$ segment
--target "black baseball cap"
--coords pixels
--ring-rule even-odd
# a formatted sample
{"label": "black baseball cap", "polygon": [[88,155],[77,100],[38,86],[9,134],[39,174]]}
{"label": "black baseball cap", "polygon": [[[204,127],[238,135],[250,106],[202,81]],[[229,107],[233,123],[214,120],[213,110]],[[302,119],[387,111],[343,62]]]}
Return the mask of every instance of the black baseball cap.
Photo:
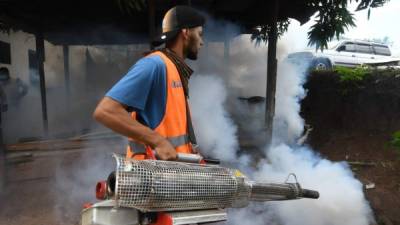
{"label": "black baseball cap", "polygon": [[205,18],[200,12],[193,8],[188,6],[179,5],[172,8],[168,10],[163,19],[162,24],[162,29],[161,34],[158,35],[153,39],[152,44],[156,46],[160,45],[165,42],[172,39],[179,33],[181,29],[198,27],[199,26],[203,26],[205,23]]}

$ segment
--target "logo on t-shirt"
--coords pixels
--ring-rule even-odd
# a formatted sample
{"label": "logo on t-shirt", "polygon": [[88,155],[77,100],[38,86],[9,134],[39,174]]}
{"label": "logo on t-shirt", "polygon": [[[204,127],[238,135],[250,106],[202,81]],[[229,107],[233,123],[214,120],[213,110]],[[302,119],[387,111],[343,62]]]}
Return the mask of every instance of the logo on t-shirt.
{"label": "logo on t-shirt", "polygon": [[181,88],[182,86],[182,85],[181,81],[179,81],[173,80],[172,83],[172,88]]}

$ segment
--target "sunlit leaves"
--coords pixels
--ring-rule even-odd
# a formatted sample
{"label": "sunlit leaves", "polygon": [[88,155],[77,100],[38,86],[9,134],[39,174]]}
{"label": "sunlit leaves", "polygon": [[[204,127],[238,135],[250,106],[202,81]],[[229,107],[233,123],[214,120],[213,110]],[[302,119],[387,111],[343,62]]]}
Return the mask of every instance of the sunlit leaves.
{"label": "sunlit leaves", "polygon": [[[268,25],[262,25],[264,26],[260,26],[255,29],[251,36],[251,40],[255,42],[255,45],[258,46],[262,43],[261,42],[267,43],[268,41],[268,34],[270,33],[271,29],[272,28]],[[278,36],[279,37],[283,35],[288,29],[289,24],[290,26],[290,22],[288,19],[283,21],[278,22],[277,32]]]}
{"label": "sunlit leaves", "polygon": [[310,46],[314,46],[318,49],[322,50],[327,48],[328,42],[335,38],[339,38],[348,29],[355,26],[353,14],[350,13],[347,8],[348,4],[347,0],[312,0],[323,4],[318,4],[315,7],[318,13],[315,20],[315,24],[313,25],[308,33],[309,43]]}

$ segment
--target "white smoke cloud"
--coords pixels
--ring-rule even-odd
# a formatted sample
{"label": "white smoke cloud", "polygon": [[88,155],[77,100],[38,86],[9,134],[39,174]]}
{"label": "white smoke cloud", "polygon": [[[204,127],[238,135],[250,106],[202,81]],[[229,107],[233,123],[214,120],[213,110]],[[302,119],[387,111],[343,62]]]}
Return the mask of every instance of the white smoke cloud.
{"label": "white smoke cloud", "polygon": [[373,220],[371,214],[371,210],[364,196],[362,189],[362,185],[353,175],[347,164],[338,162],[335,163],[319,157],[312,151],[306,147],[292,148],[284,144],[282,144],[268,150],[267,158],[269,162],[261,165],[260,169],[256,171],[253,175],[256,180],[266,180],[270,182],[283,182],[282,178],[284,178],[290,173],[295,173],[302,187],[319,191],[321,197],[317,200],[311,199],[304,199],[295,201],[281,202],[273,206],[278,216],[284,225],[297,225],[302,224],[307,225],[338,224],[366,225]]}
{"label": "white smoke cloud", "polygon": [[304,120],[299,116],[300,108],[299,101],[305,97],[306,93],[302,85],[304,84],[306,67],[302,65],[302,68],[296,67],[292,65],[287,61],[282,61],[279,65],[278,69],[277,86],[274,125],[274,129],[275,139],[279,139],[288,143],[294,142],[294,140],[300,136],[303,130]]}
{"label": "white smoke cloud", "polygon": [[209,157],[219,158],[225,161],[233,161],[236,157],[236,152],[238,149],[238,143],[236,135],[237,129],[233,122],[224,108],[224,101],[226,100],[227,94],[222,79],[210,76],[195,76],[191,78],[190,93],[190,103],[195,102],[195,104],[191,104],[191,108],[194,124],[197,130],[201,131],[196,134],[199,143],[201,143],[201,151]]}
{"label": "white smoke cloud", "polygon": [[51,188],[47,190],[51,195],[54,200],[52,211],[55,221],[61,224],[76,224],[76,221],[80,219],[78,216],[86,203],[94,203],[98,201],[95,197],[95,187],[97,182],[107,179],[108,175],[115,170],[115,162],[112,157],[112,153],[124,154],[127,143],[125,139],[112,139],[114,140],[94,141],[85,141],[84,146],[85,150],[77,153],[64,156],[57,161],[55,170],[56,176]]}
{"label": "white smoke cloud", "polygon": [[[237,143],[236,136],[231,131],[237,128],[228,117],[229,115],[223,107],[228,92],[228,99],[235,101],[238,94],[243,93],[225,89],[222,81],[214,76],[195,77],[191,81],[191,100],[193,119],[200,146],[209,154],[216,157],[236,163],[235,167],[240,168],[250,177],[255,180],[260,181],[283,183],[288,174],[295,173],[300,184],[305,188],[319,191],[320,199],[306,199],[290,201],[251,204],[247,208],[229,210],[228,218],[228,224],[241,225],[245,224],[258,225],[266,224],[299,225],[340,225],[344,224],[367,225],[374,221],[371,209],[363,194],[362,185],[354,176],[346,163],[332,162],[319,156],[309,148],[295,145],[295,140],[300,137],[303,130],[304,120],[299,116],[300,106],[299,101],[307,95],[302,85],[305,81],[305,68],[297,68],[286,62],[278,64],[278,72],[274,137],[274,145],[270,148],[263,148],[267,159],[254,163],[254,157],[243,151],[241,158],[232,159],[228,157],[237,155],[236,148],[223,148],[229,143]],[[231,48],[241,49],[244,57],[240,57],[239,52],[231,52],[230,68],[219,71],[225,80],[248,77],[248,70],[239,69],[246,67],[247,62],[253,62],[266,57],[265,50],[255,49],[249,45],[250,39],[238,39]],[[289,48],[279,46],[293,46],[292,42],[301,41],[295,39],[296,35],[291,34],[291,38],[283,38],[278,47],[279,55],[284,55]],[[261,85],[265,87],[265,82],[247,82],[239,87],[249,91],[259,90]],[[252,64],[252,71],[265,71],[266,65],[266,59],[256,65]],[[208,55],[208,59],[213,58],[215,64],[224,65],[224,61]],[[256,120],[249,123],[261,124],[265,122],[259,117],[252,117]],[[231,81],[228,87],[237,87],[238,81]],[[252,76],[260,76],[256,80],[260,81],[266,73],[260,73]],[[213,146],[218,146],[218,150],[213,150]],[[260,107],[256,110],[261,110],[265,107]],[[242,111],[246,109],[232,109]]]}

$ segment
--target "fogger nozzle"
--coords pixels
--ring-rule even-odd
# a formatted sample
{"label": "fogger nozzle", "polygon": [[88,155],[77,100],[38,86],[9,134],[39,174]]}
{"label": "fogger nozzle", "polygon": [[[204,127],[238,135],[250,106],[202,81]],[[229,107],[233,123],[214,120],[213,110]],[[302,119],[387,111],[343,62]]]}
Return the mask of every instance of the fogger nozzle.
{"label": "fogger nozzle", "polygon": [[115,190],[115,186],[116,180],[115,172],[113,172],[108,176],[107,181],[100,181],[97,183],[95,192],[96,194],[96,198],[100,200],[104,200],[109,198],[114,195]]}
{"label": "fogger nozzle", "polygon": [[304,189],[302,189],[298,183],[285,183],[281,184],[267,183],[260,183],[251,181],[237,170],[227,168],[213,165],[207,165],[193,164],[178,162],[151,160],[134,160],[128,159],[117,155],[113,155],[117,161],[117,171],[109,176],[107,188],[109,195],[113,195],[118,205],[118,206],[131,207],[136,208],[142,211],[167,211],[216,208],[238,208],[247,206],[250,201],[262,201],[285,200],[304,198],[319,198],[318,192]]}

